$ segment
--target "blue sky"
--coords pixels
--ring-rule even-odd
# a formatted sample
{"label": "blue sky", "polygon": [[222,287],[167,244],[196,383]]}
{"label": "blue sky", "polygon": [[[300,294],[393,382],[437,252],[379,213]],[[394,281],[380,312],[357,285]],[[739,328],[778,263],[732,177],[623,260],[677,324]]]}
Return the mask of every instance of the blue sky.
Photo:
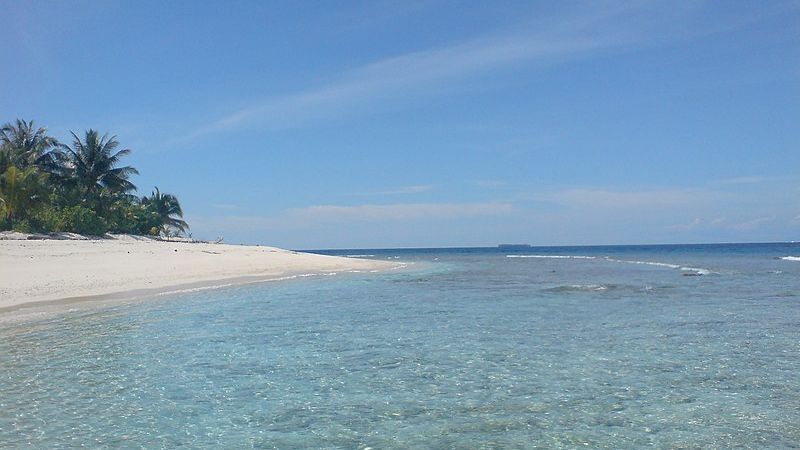
{"label": "blue sky", "polygon": [[110,132],[134,152],[128,161],[142,172],[134,181],[144,194],[155,186],[179,196],[195,237],[303,248],[494,245],[502,241],[547,244],[663,243],[797,240],[800,236],[800,2],[455,2],[433,1],[295,2],[23,2],[0,0],[0,121],[32,118],[60,139],[89,127]]}

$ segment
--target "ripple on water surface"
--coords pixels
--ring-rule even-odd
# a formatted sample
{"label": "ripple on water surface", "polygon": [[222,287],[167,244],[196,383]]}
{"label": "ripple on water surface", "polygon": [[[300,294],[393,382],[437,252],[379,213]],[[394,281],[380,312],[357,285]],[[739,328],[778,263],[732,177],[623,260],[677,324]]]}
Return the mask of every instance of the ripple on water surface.
{"label": "ripple on water surface", "polygon": [[[417,255],[421,270],[379,275],[354,274],[175,295],[147,303],[76,309],[68,313],[0,326],[0,447],[109,446],[296,447],[547,447],[791,447],[800,441],[800,351],[799,264],[770,256],[745,262],[718,255],[669,255],[679,267],[710,267],[718,275],[683,278],[680,269],[640,264],[610,264],[603,259],[509,258],[495,254],[462,256],[446,253]],[[636,261],[665,261],[652,255],[638,255]],[[625,253],[614,258],[635,260]]]}

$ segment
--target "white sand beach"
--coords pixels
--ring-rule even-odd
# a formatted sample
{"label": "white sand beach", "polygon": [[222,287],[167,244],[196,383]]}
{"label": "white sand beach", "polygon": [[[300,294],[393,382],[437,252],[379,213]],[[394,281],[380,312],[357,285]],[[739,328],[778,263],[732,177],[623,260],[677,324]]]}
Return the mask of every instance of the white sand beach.
{"label": "white sand beach", "polygon": [[117,236],[107,239],[85,240],[0,240],[0,312],[62,300],[100,296],[125,297],[136,291],[140,296],[191,287],[206,287],[229,283],[275,280],[309,274],[329,274],[340,272],[389,270],[398,267],[397,263],[302,253],[270,247],[188,242],[169,242],[131,236]]}

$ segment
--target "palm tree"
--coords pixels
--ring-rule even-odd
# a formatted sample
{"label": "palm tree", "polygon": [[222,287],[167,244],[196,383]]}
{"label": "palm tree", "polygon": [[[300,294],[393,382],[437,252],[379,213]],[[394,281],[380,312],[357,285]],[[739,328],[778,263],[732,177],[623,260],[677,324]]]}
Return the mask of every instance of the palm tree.
{"label": "palm tree", "polygon": [[0,204],[2,204],[5,215],[5,219],[10,220],[24,215],[44,199],[44,195],[46,190],[45,175],[41,174],[35,167],[29,167],[25,169],[20,169],[11,164],[0,177]]}
{"label": "palm tree", "polygon": [[176,196],[166,193],[161,193],[158,187],[155,187],[151,197],[142,197],[142,203],[152,209],[157,215],[161,224],[161,231],[166,234],[171,228],[184,234],[189,227],[185,221],[180,219],[183,215],[182,209]]}
{"label": "palm tree", "polygon": [[5,146],[0,145],[0,174],[4,173],[7,168],[11,165],[10,156],[10,151],[4,147]]}
{"label": "palm tree", "polygon": [[0,173],[4,172],[8,166],[13,165],[23,170],[29,167],[37,167],[42,173],[56,173],[60,172],[63,155],[60,151],[60,146],[57,140],[47,135],[46,127],[35,127],[33,121],[27,122],[18,118],[15,124],[8,123],[0,127],[0,148],[3,155],[0,159]]}
{"label": "palm tree", "polygon": [[61,145],[66,156],[66,167],[69,180],[87,200],[94,202],[95,210],[100,215],[102,205],[100,200],[101,194],[105,191],[115,194],[129,192],[135,190],[136,186],[128,180],[130,176],[139,173],[136,169],[130,166],[118,167],[122,158],[130,154],[131,150],[127,149],[115,151],[119,144],[114,135],[110,137],[106,134],[100,137],[96,130],[88,129],[82,141],[74,132],[71,132],[74,139],[72,147],[65,145]]}

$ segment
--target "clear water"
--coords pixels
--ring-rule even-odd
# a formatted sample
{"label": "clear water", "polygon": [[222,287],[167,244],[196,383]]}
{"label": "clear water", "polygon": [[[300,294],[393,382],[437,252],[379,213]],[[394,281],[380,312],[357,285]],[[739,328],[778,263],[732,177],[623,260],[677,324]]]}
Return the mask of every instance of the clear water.
{"label": "clear water", "polygon": [[358,274],[255,285],[163,297],[144,303],[78,307],[56,315],[30,317],[0,324],[0,448],[106,447],[301,448],[637,448],[649,446],[665,448],[792,448],[800,443],[800,262],[779,258],[800,255],[797,244],[759,245],[543,248],[520,251],[517,255],[572,255],[592,258],[518,258],[493,249],[339,251],[414,262],[411,270],[386,274]]}

